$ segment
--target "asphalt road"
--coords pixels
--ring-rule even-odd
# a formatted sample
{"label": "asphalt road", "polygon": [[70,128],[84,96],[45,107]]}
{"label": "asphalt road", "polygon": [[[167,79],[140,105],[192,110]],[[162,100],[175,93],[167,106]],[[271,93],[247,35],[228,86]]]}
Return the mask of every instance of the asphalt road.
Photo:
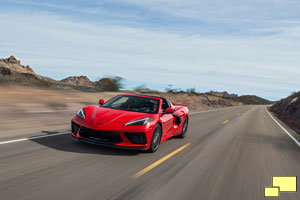
{"label": "asphalt road", "polygon": [[[264,106],[247,106],[209,112],[198,113],[191,115],[188,136],[184,139],[171,139],[162,144],[157,152],[152,154],[136,151],[115,149],[96,146],[79,142],[72,138],[69,134],[4,144],[0,144],[0,199],[26,199],[30,200],[41,199],[57,200],[62,199],[97,199],[136,200],[147,199],[152,200],[201,199],[206,200],[215,199],[242,200],[269,199],[264,197],[264,187],[272,185],[272,176],[300,176],[300,148],[274,121],[266,111]],[[299,182],[297,193],[281,193],[280,197],[272,199],[300,199]],[[299,142],[300,138],[293,131],[286,128]]]}

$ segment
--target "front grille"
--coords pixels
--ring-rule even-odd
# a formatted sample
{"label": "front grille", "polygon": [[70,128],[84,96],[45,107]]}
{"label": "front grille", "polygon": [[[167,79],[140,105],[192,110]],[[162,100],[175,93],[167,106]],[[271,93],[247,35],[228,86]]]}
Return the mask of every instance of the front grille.
{"label": "front grille", "polygon": [[73,133],[77,133],[80,126],[81,125],[79,125],[72,121],[71,125],[71,129]]}
{"label": "front grille", "polygon": [[114,143],[118,143],[122,142],[122,139],[118,132],[112,132],[100,131],[91,129],[81,126],[79,133],[81,137],[85,137],[86,138],[91,139],[102,142]]}
{"label": "front grille", "polygon": [[147,144],[147,139],[145,134],[141,132],[139,133],[140,132],[135,133],[133,132],[131,133],[125,133],[125,136],[129,139],[131,143],[136,144]]}

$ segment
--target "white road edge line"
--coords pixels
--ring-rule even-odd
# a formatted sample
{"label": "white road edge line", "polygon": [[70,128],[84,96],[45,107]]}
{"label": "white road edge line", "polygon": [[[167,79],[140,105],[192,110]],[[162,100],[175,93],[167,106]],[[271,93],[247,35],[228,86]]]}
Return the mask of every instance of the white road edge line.
{"label": "white road edge line", "polygon": [[267,109],[267,107],[265,107],[266,112],[269,114],[269,115],[276,123],[290,138],[300,147],[300,142],[295,138],[281,125],[270,113]]}
{"label": "white road edge line", "polygon": [[53,134],[45,135],[36,136],[25,138],[18,139],[5,141],[1,142],[0,141],[0,145],[5,144],[18,142],[30,140],[33,140],[41,138],[50,137],[55,136],[62,135],[70,133],[70,131],[66,131],[68,132],[62,132]]}
{"label": "white road edge line", "polygon": [[[33,140],[41,138],[56,136],[71,133],[68,131],[66,132],[57,133],[53,134],[47,135],[36,136],[25,138],[18,139],[5,141],[1,142],[0,141],[0,145],[5,144],[18,142],[30,140]],[[233,108],[240,107],[242,106],[231,106],[233,107],[221,108],[222,109],[207,110],[203,111],[195,112],[190,113],[190,115],[194,114],[210,112],[222,110]]]}

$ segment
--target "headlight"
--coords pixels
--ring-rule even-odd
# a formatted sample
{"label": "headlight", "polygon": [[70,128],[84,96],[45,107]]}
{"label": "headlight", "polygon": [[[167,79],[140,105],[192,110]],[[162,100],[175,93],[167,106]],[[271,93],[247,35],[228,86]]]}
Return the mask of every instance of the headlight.
{"label": "headlight", "polygon": [[132,121],[125,124],[124,126],[139,125],[144,125],[154,120],[153,118],[147,117],[148,118],[144,118],[139,120]]}
{"label": "headlight", "polygon": [[85,113],[83,108],[81,109],[77,112],[77,116],[78,116],[83,119],[85,119]]}

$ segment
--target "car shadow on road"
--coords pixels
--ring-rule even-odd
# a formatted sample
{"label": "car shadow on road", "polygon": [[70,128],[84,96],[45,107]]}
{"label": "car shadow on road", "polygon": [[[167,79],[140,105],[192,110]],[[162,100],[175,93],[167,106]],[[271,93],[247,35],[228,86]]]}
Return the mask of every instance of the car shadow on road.
{"label": "car shadow on road", "polygon": [[[71,134],[62,134],[64,135],[59,135],[51,137],[41,138],[32,140],[32,142],[60,151],[70,152],[84,154],[99,154],[103,155],[120,156],[136,156],[140,154],[146,153],[146,151],[136,150],[120,149],[111,147],[107,147],[90,144],[79,141],[71,136]],[[49,135],[59,133],[59,132],[43,130],[42,129],[41,133]]]}

